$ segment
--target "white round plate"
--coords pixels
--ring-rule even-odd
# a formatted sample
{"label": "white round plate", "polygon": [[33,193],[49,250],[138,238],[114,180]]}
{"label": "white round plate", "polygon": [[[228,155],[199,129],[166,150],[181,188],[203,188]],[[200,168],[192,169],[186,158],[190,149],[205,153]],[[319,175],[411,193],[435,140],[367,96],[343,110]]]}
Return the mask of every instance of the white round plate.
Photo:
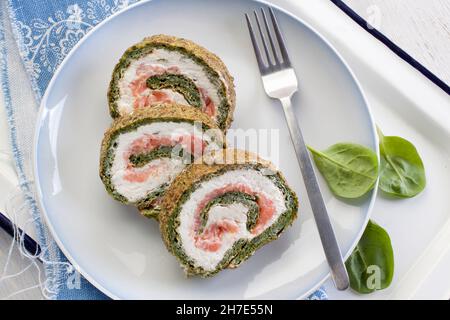
{"label": "white round plate", "polygon": [[[327,278],[329,272],[280,105],[264,93],[243,14],[263,5],[255,1],[226,1],[174,0],[141,2],[106,20],[89,33],[67,57],[52,80],[42,101],[36,136],[35,176],[40,196],[40,204],[52,233],[65,255],[87,279],[110,297],[130,299],[253,299],[278,298],[293,299],[305,296]],[[233,128],[275,129],[279,136],[271,145],[280,152],[272,156],[300,198],[299,218],[281,237],[263,248],[236,270],[225,270],[213,278],[205,279],[185,277],[175,258],[167,252],[161,240],[157,222],[143,218],[132,208],[117,203],[106,193],[98,174],[100,144],[105,131],[111,123],[107,105],[106,93],[113,67],[126,49],[146,36],[160,33],[188,38],[207,48],[221,57],[235,78],[237,105]],[[361,143],[378,151],[377,140],[371,115],[358,83],[347,66],[331,46],[307,25],[284,11],[275,10],[285,36],[293,65],[298,74],[300,89],[293,101],[308,144],[320,149],[341,141]],[[374,190],[363,200],[351,203],[338,200],[331,195],[324,181],[320,178],[325,199],[342,252],[347,257],[356,244],[367,223],[375,196]]]}

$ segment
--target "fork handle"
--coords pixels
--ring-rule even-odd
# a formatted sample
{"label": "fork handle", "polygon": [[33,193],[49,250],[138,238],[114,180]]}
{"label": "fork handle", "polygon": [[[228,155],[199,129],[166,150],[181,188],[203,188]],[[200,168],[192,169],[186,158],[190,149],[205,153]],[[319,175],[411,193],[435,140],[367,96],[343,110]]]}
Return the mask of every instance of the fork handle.
{"label": "fork handle", "polygon": [[327,261],[331,270],[331,274],[335,285],[338,290],[346,290],[349,286],[349,278],[343,260],[331,223],[320,189],[313,167],[312,162],[296,117],[293,110],[290,97],[280,99],[282,104],[289,129],[291,138],[296,154],[312,209],[315,220],[324,250]]}

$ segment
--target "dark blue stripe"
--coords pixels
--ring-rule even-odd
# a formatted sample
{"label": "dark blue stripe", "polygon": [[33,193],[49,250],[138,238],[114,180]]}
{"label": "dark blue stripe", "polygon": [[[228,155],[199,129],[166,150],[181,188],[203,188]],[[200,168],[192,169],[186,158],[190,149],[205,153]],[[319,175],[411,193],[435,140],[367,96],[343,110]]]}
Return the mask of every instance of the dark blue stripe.
{"label": "dark blue stripe", "polygon": [[449,95],[450,95],[450,86],[416,60],[405,51],[399,47],[383,34],[379,31],[368,24],[366,20],[365,20],[354,11],[341,0],[329,0],[331,1],[344,12],[361,27],[389,48],[396,54],[425,76]]}
{"label": "dark blue stripe", "polygon": [[[24,246],[27,251],[31,254],[37,256],[41,253],[41,249],[39,245],[29,236],[23,232],[19,227],[16,235],[16,239],[20,239],[21,235],[24,234]],[[11,237],[14,237],[14,230],[12,222],[6,217],[1,213],[0,214],[0,228],[1,228],[7,232]]]}

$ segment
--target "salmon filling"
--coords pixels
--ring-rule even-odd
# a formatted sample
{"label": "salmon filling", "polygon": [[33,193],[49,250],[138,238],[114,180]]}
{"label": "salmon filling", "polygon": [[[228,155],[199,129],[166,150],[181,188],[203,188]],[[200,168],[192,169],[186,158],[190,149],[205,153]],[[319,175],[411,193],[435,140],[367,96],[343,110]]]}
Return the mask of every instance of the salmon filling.
{"label": "salmon filling", "polygon": [[126,165],[126,171],[124,177],[124,179],[130,182],[136,182],[140,183],[144,182],[152,176],[158,175],[163,170],[167,170],[166,166],[159,164],[150,164],[141,169],[136,167],[129,159],[134,155],[140,155],[147,154],[147,155],[159,147],[170,147],[172,148],[178,145],[188,154],[196,157],[202,154],[206,146],[205,141],[193,135],[181,135],[172,137],[170,136],[161,136],[153,134],[145,134],[145,135],[133,141],[128,150],[123,153],[123,157]]}
{"label": "salmon filling", "polygon": [[[165,67],[161,65],[149,65],[144,63],[140,63],[135,72],[135,79],[129,83],[128,87],[130,89],[134,99],[133,104],[134,109],[149,107],[150,106],[157,103],[173,102],[185,104],[188,104],[185,98],[179,93],[173,90],[151,90],[147,85],[147,80],[152,77],[157,76],[161,76],[165,74],[181,74],[180,69],[176,66]],[[200,94],[202,105],[200,109],[211,117],[215,117],[216,111],[216,106],[205,89],[197,86],[197,90]]]}
{"label": "salmon filling", "polygon": [[248,186],[241,184],[230,184],[220,188],[219,188],[209,193],[198,205],[195,214],[195,219],[193,231],[193,235],[196,247],[207,251],[214,252],[219,250],[222,244],[222,238],[225,233],[235,234],[239,231],[238,223],[232,219],[224,218],[212,224],[210,224],[208,228],[201,233],[199,231],[201,225],[201,221],[200,217],[202,212],[208,203],[219,196],[223,195],[230,192],[240,192],[255,196],[257,200],[257,204],[259,209],[259,215],[255,226],[250,232],[255,236],[261,233],[269,220],[273,217],[275,210],[273,202],[262,193],[255,192]]}

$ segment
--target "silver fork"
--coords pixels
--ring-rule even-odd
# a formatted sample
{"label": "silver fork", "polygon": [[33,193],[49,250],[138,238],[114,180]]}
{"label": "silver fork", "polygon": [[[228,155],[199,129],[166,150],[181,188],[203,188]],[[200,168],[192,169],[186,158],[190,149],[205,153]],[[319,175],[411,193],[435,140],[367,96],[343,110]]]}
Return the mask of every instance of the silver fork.
{"label": "silver fork", "polygon": [[256,10],[254,14],[263,50],[261,50],[249,16],[245,13],[251,39],[262,78],[264,89],[269,97],[280,100],[283,107],[291,138],[301,170],[314,216],[324,250],[336,288],[344,291],[349,285],[349,278],[343,260],[327,211],[304,139],[296,117],[292,108],[291,97],[298,89],[298,84],[296,74],[291,64],[286,47],[273,10],[269,8],[270,19],[273,31],[270,29],[265,10],[261,7],[261,14],[264,25],[265,33]]}

